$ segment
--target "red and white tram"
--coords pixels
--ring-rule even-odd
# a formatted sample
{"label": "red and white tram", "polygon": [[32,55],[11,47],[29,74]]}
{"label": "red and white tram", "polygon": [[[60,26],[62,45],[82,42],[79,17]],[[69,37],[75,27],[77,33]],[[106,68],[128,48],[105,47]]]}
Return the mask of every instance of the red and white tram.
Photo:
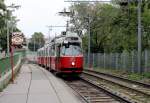
{"label": "red and white tram", "polygon": [[82,41],[80,37],[75,33],[70,32],[66,32],[64,36],[64,33],[60,36],[54,38],[51,42],[46,44],[44,47],[39,49],[37,55],[38,53],[38,64],[47,68],[49,68],[49,70],[53,70],[59,73],[75,73],[79,74],[82,73],[83,69],[83,60],[82,45]]}

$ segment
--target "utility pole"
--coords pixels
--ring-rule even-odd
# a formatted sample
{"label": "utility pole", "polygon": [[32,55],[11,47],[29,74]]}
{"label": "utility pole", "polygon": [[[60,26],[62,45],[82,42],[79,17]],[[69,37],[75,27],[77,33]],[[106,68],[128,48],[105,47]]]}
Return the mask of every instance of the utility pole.
{"label": "utility pole", "polygon": [[50,33],[52,30],[52,26],[46,26],[48,29],[48,36],[50,42]]}
{"label": "utility pole", "polygon": [[69,29],[69,21],[67,21],[66,28],[66,33]]}
{"label": "utility pole", "polygon": [[9,22],[7,20],[7,53],[8,55],[10,50],[8,49],[10,49],[9,44],[10,46],[9,41]]}
{"label": "utility pole", "polygon": [[141,39],[142,34],[141,27],[141,8],[142,0],[138,0],[138,72],[142,73],[140,72],[142,72],[141,61],[142,50]]}
{"label": "utility pole", "polygon": [[34,53],[35,51],[35,36],[34,38]]}
{"label": "utility pole", "polygon": [[89,14],[88,16],[88,38],[89,36],[88,41],[88,67],[91,68],[92,64],[91,66],[91,61],[90,57],[91,53],[91,35],[90,30],[91,32],[90,28],[90,24],[91,22]]}

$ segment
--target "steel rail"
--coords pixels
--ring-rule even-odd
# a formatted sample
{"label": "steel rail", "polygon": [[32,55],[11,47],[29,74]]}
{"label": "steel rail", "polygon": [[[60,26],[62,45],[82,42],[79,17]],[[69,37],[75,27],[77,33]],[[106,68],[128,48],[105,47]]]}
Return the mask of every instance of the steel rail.
{"label": "steel rail", "polygon": [[[147,98],[150,98],[149,88],[148,90],[147,88],[144,92],[143,90],[145,89],[141,88],[141,89],[137,87],[138,88],[135,88],[131,86],[127,85],[122,82],[114,81],[113,79],[109,79],[106,77],[99,76],[98,74],[91,73],[85,72],[84,71],[82,76],[86,76],[85,77],[90,79],[91,80],[95,81],[96,82],[100,85],[105,85],[106,88],[110,88],[112,91],[115,86],[116,89],[114,90],[118,91],[118,94],[122,94],[123,95],[127,98],[131,99],[132,97],[132,100],[136,101],[138,103],[141,101],[145,101],[150,100]],[[97,81],[97,80],[102,80],[98,82]],[[91,78],[94,77],[93,79]],[[88,77],[89,76],[91,77]],[[144,98],[141,98],[142,97]]]}
{"label": "steel rail", "polygon": [[113,92],[109,90],[104,87],[97,85],[94,83],[93,83],[90,81],[84,78],[80,78],[83,80],[97,88],[104,91],[106,93],[114,98],[118,100],[122,103],[134,103],[134,101],[130,100],[127,98],[117,94],[116,92]]}
{"label": "steel rail", "polygon": [[120,86],[123,87],[127,88],[136,92],[138,92],[142,94],[150,97],[150,94],[145,92],[141,90],[139,90],[135,88],[127,86],[123,84],[119,83],[118,82],[109,80],[104,77],[101,77],[97,75],[99,74],[95,75],[91,73],[89,73],[83,72],[83,74],[89,75],[97,78],[102,79],[104,80],[112,83]]}

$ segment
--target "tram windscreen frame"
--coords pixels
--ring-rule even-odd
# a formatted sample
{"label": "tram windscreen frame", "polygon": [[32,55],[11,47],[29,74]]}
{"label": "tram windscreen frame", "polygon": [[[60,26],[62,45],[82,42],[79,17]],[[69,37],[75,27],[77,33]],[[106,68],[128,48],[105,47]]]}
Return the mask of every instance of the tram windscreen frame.
{"label": "tram windscreen frame", "polygon": [[63,44],[61,48],[61,55],[66,56],[74,56],[81,55],[82,54],[81,43],[77,42],[73,42],[75,43],[71,43]]}

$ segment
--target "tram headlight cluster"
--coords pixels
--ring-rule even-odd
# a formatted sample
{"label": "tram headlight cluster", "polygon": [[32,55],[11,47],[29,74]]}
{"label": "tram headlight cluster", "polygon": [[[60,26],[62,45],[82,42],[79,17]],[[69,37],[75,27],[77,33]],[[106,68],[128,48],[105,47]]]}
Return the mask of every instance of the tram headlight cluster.
{"label": "tram headlight cluster", "polygon": [[76,65],[75,64],[75,62],[72,62],[72,66]]}

